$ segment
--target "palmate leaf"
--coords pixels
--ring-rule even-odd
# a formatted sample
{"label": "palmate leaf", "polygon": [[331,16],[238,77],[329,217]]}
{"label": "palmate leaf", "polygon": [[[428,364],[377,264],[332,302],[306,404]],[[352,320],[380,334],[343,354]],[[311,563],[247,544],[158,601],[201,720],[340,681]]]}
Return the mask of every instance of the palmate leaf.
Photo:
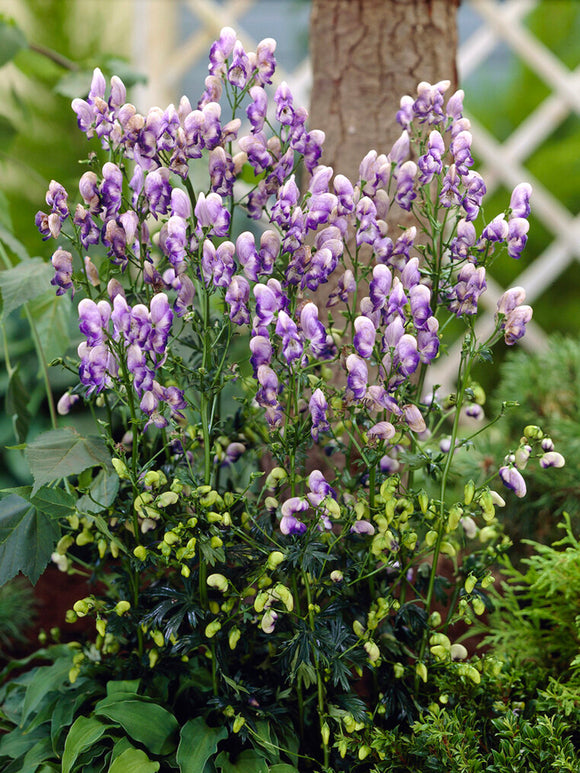
{"label": "palmate leaf", "polygon": [[50,284],[50,280],[54,274],[54,269],[40,257],[24,261],[9,269],[0,272],[0,288],[3,303],[2,318],[4,318],[13,311],[17,309],[25,303],[32,300],[45,293]]}
{"label": "palmate leaf", "polygon": [[96,466],[101,466],[108,470],[112,469],[110,454],[101,438],[94,436],[84,437],[79,435],[72,427],[44,432],[26,447],[26,455],[34,480],[32,495],[36,494],[43,485],[59,479],[78,474],[89,468]]}
{"label": "palmate leaf", "polygon": [[18,494],[11,494],[0,501],[0,586],[22,571],[34,585],[49,561],[60,534],[58,526],[55,521]]}

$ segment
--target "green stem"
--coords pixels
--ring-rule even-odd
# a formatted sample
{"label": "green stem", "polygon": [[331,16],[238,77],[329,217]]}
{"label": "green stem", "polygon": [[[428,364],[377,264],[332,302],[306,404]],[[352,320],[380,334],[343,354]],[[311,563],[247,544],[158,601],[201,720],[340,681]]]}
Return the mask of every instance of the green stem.
{"label": "green stem", "polygon": [[[317,684],[317,708],[321,737],[321,743],[323,751],[324,763],[324,769],[327,770],[329,763],[329,748],[323,730],[325,722],[325,715],[324,686],[320,669],[318,650],[313,652],[314,658],[314,666],[316,674]],[[308,616],[311,630],[314,634],[315,628],[315,614],[310,585],[307,574],[303,569],[302,576],[306,591],[308,607]]]}

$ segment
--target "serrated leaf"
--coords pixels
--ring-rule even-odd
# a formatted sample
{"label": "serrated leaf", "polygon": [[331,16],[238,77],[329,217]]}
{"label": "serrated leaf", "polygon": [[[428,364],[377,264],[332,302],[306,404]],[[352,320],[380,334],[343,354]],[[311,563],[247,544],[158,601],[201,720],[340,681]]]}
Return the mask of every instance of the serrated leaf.
{"label": "serrated leaf", "polygon": [[29,395],[21,379],[18,370],[17,366],[10,375],[6,397],[5,405],[7,414],[12,416],[13,426],[16,439],[20,442],[24,442],[28,433],[30,418],[30,414],[28,410]]}
{"label": "serrated leaf", "polygon": [[160,763],[150,760],[147,756],[144,751],[133,748],[126,750],[115,759],[108,769],[108,773],[154,773],[160,769]]}
{"label": "serrated leaf", "polygon": [[176,747],[175,738],[178,728],[178,723],[175,717],[167,710],[155,703],[146,701],[139,696],[116,693],[100,701],[95,707],[95,715],[104,717],[121,726],[130,737],[142,744],[153,754],[166,755],[172,752]]}
{"label": "serrated leaf", "polygon": [[8,269],[0,272],[0,288],[3,304],[2,319],[27,302],[46,292],[55,270],[41,258],[33,258]]}
{"label": "serrated leaf", "polygon": [[219,741],[227,737],[227,731],[225,727],[214,728],[207,725],[201,716],[187,722],[181,730],[181,735],[177,753],[176,760],[180,767],[180,773],[198,773],[203,770],[206,762],[216,751]]}
{"label": "serrated leaf", "polygon": [[27,47],[27,41],[23,32],[16,24],[14,20],[2,14],[0,17],[0,67],[10,61],[21,50]]}
{"label": "serrated leaf", "polygon": [[27,576],[34,585],[36,583],[49,561],[60,534],[57,524],[51,519],[39,511],[29,502],[16,494],[12,494],[0,501],[0,586],[21,572]]}
{"label": "serrated leaf", "polygon": [[115,500],[119,489],[119,479],[116,473],[111,473],[106,470],[101,470],[95,478],[90,487],[89,491],[78,500],[77,507],[80,512],[94,515],[99,513],[111,506]]}
{"label": "serrated leaf", "polygon": [[30,501],[37,509],[46,515],[54,519],[68,516],[74,513],[76,505],[76,498],[71,494],[60,488],[49,488],[43,485]]}
{"label": "serrated leaf", "polygon": [[106,446],[102,439],[96,436],[82,437],[72,427],[44,432],[26,447],[26,455],[34,480],[32,495],[36,494],[43,485],[72,475],[76,475],[90,467],[101,466],[107,469],[111,469],[111,458]]}
{"label": "serrated leaf", "polygon": [[38,335],[47,362],[64,355],[70,344],[70,337],[71,305],[70,300],[66,295],[58,296],[52,290],[32,300],[28,307]]}

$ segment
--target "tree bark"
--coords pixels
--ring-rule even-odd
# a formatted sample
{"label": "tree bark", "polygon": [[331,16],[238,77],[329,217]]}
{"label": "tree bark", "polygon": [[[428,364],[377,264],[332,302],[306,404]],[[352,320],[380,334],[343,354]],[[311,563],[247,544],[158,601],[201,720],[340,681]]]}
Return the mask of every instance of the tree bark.
{"label": "tree bark", "polygon": [[326,139],[322,162],[353,180],[357,178],[360,161],[371,148],[380,153],[388,153],[401,131],[395,120],[401,96],[416,93],[416,86],[421,80],[433,83],[447,79],[451,81],[450,95],[457,86],[456,50],[457,46],[456,13],[460,0],[312,0],[310,38],[313,81],[309,126],[325,130]]}

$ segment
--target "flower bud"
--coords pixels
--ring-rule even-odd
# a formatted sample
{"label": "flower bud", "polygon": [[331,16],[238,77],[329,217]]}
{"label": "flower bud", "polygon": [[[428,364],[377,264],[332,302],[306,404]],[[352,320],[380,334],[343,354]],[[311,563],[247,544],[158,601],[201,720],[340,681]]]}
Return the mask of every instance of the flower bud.
{"label": "flower bud", "polygon": [[327,722],[324,722],[321,728],[321,734],[324,747],[328,746],[329,741],[330,737],[330,728]]}
{"label": "flower bud", "polygon": [[442,620],[441,615],[438,611],[433,611],[429,617],[429,625],[433,628],[435,628],[441,625]]}
{"label": "flower bud", "polygon": [[527,438],[531,440],[541,440],[543,437],[543,432],[539,426],[535,425],[527,425],[523,431],[523,435]]}
{"label": "flower bud", "polygon": [[460,643],[455,643],[451,645],[450,651],[452,660],[465,660],[468,656],[468,652],[465,646]]}
{"label": "flower bud", "polygon": [[245,719],[242,715],[237,715],[234,720],[232,728],[233,733],[235,734],[239,732],[245,723]]}
{"label": "flower bud", "polygon": [[266,487],[270,489],[274,489],[284,480],[288,477],[286,471],[280,467],[276,467],[271,470],[266,479]]}
{"label": "flower bud", "polygon": [[415,669],[416,673],[421,679],[426,684],[428,677],[428,673],[426,665],[421,662],[417,662]]}
{"label": "flower bud", "polygon": [[228,643],[231,650],[235,649],[239,640],[241,636],[241,631],[237,627],[233,627],[230,632],[228,639]]}
{"label": "flower bud", "polygon": [[475,484],[473,480],[469,480],[464,487],[464,503],[467,507],[472,503],[475,492]]}
{"label": "flower bud", "polygon": [[128,612],[131,607],[130,603],[125,600],[121,600],[115,606],[114,610],[118,616],[123,616],[127,612]]}
{"label": "flower bud", "polygon": [[341,570],[333,570],[330,574],[330,578],[332,582],[336,583],[341,582],[344,578],[343,574]]}
{"label": "flower bud", "polygon": [[205,631],[205,636],[208,638],[212,638],[221,628],[221,623],[216,619],[211,622],[206,626]]}
{"label": "flower bud", "polygon": [[147,550],[144,545],[139,545],[134,548],[133,553],[136,558],[140,561],[145,561],[145,560],[147,556]]}
{"label": "flower bud", "polygon": [[215,588],[222,593],[226,592],[228,588],[228,581],[224,575],[217,573],[208,576],[206,582],[209,587]]}

